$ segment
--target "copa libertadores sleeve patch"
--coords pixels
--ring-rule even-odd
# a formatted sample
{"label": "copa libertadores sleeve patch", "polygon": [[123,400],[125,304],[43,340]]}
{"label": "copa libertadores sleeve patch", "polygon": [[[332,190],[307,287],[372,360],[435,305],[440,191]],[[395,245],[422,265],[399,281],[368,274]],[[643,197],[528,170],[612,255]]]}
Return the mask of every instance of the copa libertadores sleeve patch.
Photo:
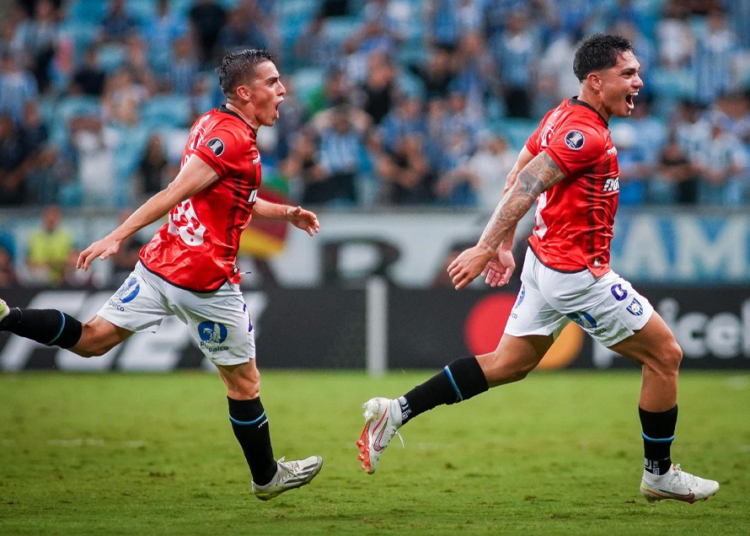
{"label": "copa libertadores sleeve patch", "polygon": [[585,140],[583,133],[577,130],[571,130],[566,134],[564,139],[566,146],[573,150],[580,150],[584,146]]}
{"label": "copa libertadores sleeve patch", "polygon": [[225,144],[220,138],[216,137],[209,140],[206,145],[216,156],[220,156],[224,152],[225,148]]}

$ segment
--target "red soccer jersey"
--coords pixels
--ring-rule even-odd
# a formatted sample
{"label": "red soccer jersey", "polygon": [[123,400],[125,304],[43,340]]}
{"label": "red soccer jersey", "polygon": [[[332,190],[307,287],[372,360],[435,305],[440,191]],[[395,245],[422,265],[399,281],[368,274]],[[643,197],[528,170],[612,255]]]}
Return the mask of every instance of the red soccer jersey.
{"label": "red soccer jersey", "polygon": [[261,166],[254,130],[238,115],[223,106],[203,115],[193,124],[182,158],[183,166],[191,156],[202,159],[219,174],[219,179],[209,186],[173,208],[169,215],[169,220],[140,252],[140,261],[150,270],[176,286],[199,292],[215,291],[227,280],[237,284],[241,277],[236,265],[236,257],[242,232],[249,225],[261,180]]}
{"label": "red soccer jersey", "polygon": [[572,97],[547,114],[525,145],[534,156],[545,150],[565,174],[565,179],[540,195],[536,200],[535,229],[529,240],[531,248],[544,264],[558,271],[571,272],[587,269],[597,278],[609,272],[610,248],[614,218],[618,204],[619,184],[619,169],[616,150],[611,139],[607,123],[597,111],[586,103]]}

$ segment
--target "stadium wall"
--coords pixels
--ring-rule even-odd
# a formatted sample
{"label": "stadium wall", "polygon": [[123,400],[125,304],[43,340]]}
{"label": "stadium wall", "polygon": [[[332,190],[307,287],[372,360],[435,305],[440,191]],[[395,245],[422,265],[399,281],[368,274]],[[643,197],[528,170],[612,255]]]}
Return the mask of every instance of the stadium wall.
{"label": "stadium wall", "polygon": [[[515,302],[516,293],[473,290],[458,292],[448,289],[406,289],[391,285],[383,285],[385,295],[376,300],[376,310],[367,303],[377,298],[365,289],[330,286],[302,289],[269,288],[244,292],[256,334],[259,365],[265,368],[293,368],[372,369],[373,348],[382,347],[383,369],[436,368],[461,355],[485,353],[495,347],[503,331],[505,321]],[[673,329],[684,351],[683,369],[750,369],[750,286],[698,288],[671,286],[642,286],[640,290],[647,296]],[[156,333],[137,334],[104,356],[85,360],[65,350],[46,347],[21,338],[0,334],[0,369],[6,371],[53,368],[68,371],[99,371],[118,370],[167,371],[179,368],[210,368],[187,327],[174,318],[165,320]],[[572,323],[563,333],[540,366],[544,369],[571,368],[623,368],[636,366],[596,344]],[[36,290],[12,289],[3,293],[10,303],[22,306],[59,309],[82,318],[90,318],[115,290]],[[383,329],[368,329],[369,316],[383,319]]]}

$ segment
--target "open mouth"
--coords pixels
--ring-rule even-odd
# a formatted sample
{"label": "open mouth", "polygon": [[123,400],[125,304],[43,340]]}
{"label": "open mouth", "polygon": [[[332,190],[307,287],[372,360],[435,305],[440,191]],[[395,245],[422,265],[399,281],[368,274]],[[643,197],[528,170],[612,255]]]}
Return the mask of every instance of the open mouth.
{"label": "open mouth", "polygon": [[280,101],[276,104],[275,109],[275,116],[278,120],[279,116],[279,107],[282,101]]}
{"label": "open mouth", "polygon": [[638,95],[638,92],[635,92],[627,95],[625,100],[629,110],[633,110],[634,108],[634,97]]}

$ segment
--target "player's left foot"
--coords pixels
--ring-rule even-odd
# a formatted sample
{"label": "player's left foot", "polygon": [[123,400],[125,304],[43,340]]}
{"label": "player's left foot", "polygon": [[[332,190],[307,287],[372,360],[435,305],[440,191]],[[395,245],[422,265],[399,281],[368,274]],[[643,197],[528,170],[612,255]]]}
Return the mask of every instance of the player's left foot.
{"label": "player's left foot", "polygon": [[655,476],[644,471],[640,488],[640,492],[649,503],[659,502],[663,500],[676,500],[692,504],[699,500],[706,500],[717,493],[720,484],[716,481],[704,479],[683,471],[682,471],[679,464],[672,467],[667,474],[660,476]]}
{"label": "player's left foot", "polygon": [[252,490],[256,497],[263,501],[271,500],[283,492],[303,486],[311,482],[314,477],[320,472],[323,464],[323,458],[319,456],[313,456],[300,460],[285,462],[283,456],[277,463],[277,471],[272,480],[267,484],[262,486],[252,482]]}
{"label": "player's left foot", "polygon": [[0,321],[1,321],[6,317],[7,317],[10,311],[10,309],[6,302],[4,300],[0,299]]}

